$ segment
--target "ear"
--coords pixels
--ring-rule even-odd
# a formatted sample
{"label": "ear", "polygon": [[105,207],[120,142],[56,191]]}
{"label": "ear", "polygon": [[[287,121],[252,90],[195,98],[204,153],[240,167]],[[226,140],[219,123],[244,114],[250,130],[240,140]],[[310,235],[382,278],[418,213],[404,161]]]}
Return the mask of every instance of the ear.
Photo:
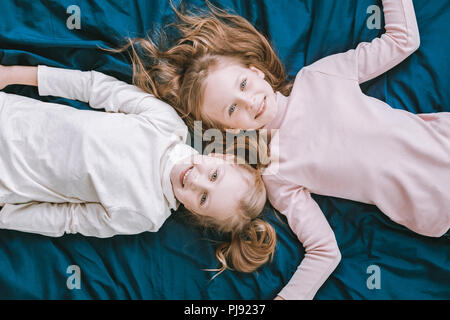
{"label": "ear", "polygon": [[263,79],[265,78],[265,74],[260,70],[254,66],[250,66],[249,69],[257,74],[257,76]]}

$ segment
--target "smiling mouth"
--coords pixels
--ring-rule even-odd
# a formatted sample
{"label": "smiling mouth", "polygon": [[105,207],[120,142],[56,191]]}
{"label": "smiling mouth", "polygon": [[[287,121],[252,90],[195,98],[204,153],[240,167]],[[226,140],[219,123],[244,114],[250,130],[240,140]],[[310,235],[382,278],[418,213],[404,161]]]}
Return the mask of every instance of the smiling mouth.
{"label": "smiling mouth", "polygon": [[180,175],[180,182],[183,188],[184,188],[185,184],[187,180],[187,178],[191,172],[193,168],[193,166],[190,167],[183,171]]}
{"label": "smiling mouth", "polygon": [[255,119],[261,116],[265,111],[267,106],[266,97],[264,97],[263,101],[256,114]]}

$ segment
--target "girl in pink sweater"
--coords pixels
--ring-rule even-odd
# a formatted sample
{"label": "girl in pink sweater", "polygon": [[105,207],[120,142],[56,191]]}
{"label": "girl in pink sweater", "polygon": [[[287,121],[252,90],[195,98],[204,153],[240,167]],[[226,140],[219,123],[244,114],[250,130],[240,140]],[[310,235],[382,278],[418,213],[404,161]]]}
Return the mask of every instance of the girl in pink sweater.
{"label": "girl in pink sweater", "polygon": [[213,14],[201,17],[176,13],[182,22],[177,25],[183,36],[177,45],[167,51],[159,50],[151,40],[135,39],[128,45],[141,44],[145,53],[161,63],[146,67],[138,55],[134,53],[135,83],[176,107],[191,127],[194,120],[202,120],[204,128],[235,129],[278,129],[270,143],[272,161],[264,173],[264,179],[271,204],[287,217],[289,224],[306,250],[305,257],[292,278],[276,298],[293,299],[312,299],[317,291],[339,263],[341,256],[334,234],[322,212],[310,193],[343,198],[375,205],[391,219],[417,233],[427,236],[441,237],[450,227],[450,113],[416,114],[393,108],[381,101],[363,94],[359,85],[382,74],[397,65],[419,48],[420,38],[412,0],[383,0],[386,33],[369,43],[362,43],[352,50],[324,58],[301,70],[293,83],[287,83],[283,68],[266,39],[241,17],[210,7]]}

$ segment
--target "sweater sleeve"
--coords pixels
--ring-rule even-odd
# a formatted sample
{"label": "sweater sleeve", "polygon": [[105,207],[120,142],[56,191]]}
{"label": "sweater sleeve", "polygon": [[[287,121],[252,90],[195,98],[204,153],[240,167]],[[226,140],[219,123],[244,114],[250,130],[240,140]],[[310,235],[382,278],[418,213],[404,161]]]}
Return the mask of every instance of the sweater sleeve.
{"label": "sweater sleeve", "polygon": [[340,262],[341,256],[334,234],[323,213],[318,205],[305,188],[292,184],[286,181],[281,181],[273,176],[268,177],[264,177],[267,187],[269,199],[273,206],[279,211],[286,216],[290,227],[305,248],[305,256],[287,285],[283,288],[278,295],[285,299],[305,300],[313,299],[316,293]]}
{"label": "sweater sleeve", "polygon": [[419,48],[420,44],[420,38],[419,31],[412,0],[382,0],[385,20],[385,28],[386,32],[379,38],[375,39],[369,43],[365,42],[360,43],[356,48],[343,53],[332,55],[324,58],[312,64],[310,69],[333,75],[345,77],[356,80],[360,83],[370,80],[384,73],[404,60]]}
{"label": "sweater sleeve", "polygon": [[0,229],[10,229],[24,232],[41,234],[52,237],[59,237],[67,233],[78,233],[88,236],[103,238],[110,237],[121,234],[137,234],[146,231],[153,231],[154,227],[150,220],[143,216],[135,212],[121,208],[109,210],[106,210],[100,203],[58,203],[36,202],[31,202],[22,204],[5,204],[0,211]]}
{"label": "sweater sleeve", "polygon": [[96,71],[85,71],[62,69],[39,65],[38,68],[38,87],[39,95],[44,96],[56,96],[89,103],[90,107],[96,109],[103,109],[108,112],[118,112],[128,114],[137,114],[142,116],[149,122],[165,134],[175,133],[182,137],[185,142],[187,135],[187,128],[176,112],[170,105],[135,86],[119,80],[115,78]]}

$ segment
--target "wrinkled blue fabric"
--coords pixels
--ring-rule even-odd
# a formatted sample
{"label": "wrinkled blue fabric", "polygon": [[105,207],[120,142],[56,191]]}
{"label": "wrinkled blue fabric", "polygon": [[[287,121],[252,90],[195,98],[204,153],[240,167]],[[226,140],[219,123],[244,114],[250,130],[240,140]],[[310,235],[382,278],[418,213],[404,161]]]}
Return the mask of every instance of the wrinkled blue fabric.
{"label": "wrinkled blue fabric", "polygon": [[[272,299],[290,279],[304,255],[304,250],[282,216],[276,217],[268,203],[264,215],[278,232],[277,250],[272,261],[252,275],[228,271],[211,280],[215,272],[203,270],[219,267],[214,257],[215,245],[211,240],[221,240],[223,236],[191,225],[179,211],[169,218],[159,232],[102,239],[73,235],[54,238],[8,230],[0,230],[0,299]],[[142,37],[172,21],[174,15],[167,1],[133,0],[55,0],[51,1],[3,0],[0,12],[0,64],[44,65],[84,70],[98,70],[130,83],[132,70],[127,56],[108,53],[97,48],[119,46],[125,37]],[[333,228],[342,254],[342,261],[317,294],[315,299],[450,299],[450,241],[449,237],[431,238],[418,235],[391,221],[373,206],[336,198],[313,195]],[[292,79],[302,67],[328,55],[353,49],[360,41],[370,41],[383,33],[384,29],[369,29],[366,24],[368,7],[375,4],[382,8],[381,1],[371,0],[261,0],[257,1],[219,0],[212,3],[242,15],[269,37]],[[364,93],[387,102],[393,107],[419,113],[450,111],[450,93],[448,81],[450,77],[450,35],[449,31],[450,11],[447,0],[414,0],[421,36],[421,47],[414,55],[385,74],[361,86]],[[36,88],[10,85],[5,91],[53,102],[62,103],[81,109],[90,109],[86,104],[55,97],[39,97]],[[81,29],[70,30],[65,24],[70,15],[66,9],[75,3],[81,10]],[[69,289],[73,273],[68,267],[77,265],[81,273],[80,289]],[[189,0],[187,4],[205,8],[203,1]],[[380,286],[373,288],[374,277],[378,277]],[[378,267],[379,274],[374,271],[373,266]]]}

